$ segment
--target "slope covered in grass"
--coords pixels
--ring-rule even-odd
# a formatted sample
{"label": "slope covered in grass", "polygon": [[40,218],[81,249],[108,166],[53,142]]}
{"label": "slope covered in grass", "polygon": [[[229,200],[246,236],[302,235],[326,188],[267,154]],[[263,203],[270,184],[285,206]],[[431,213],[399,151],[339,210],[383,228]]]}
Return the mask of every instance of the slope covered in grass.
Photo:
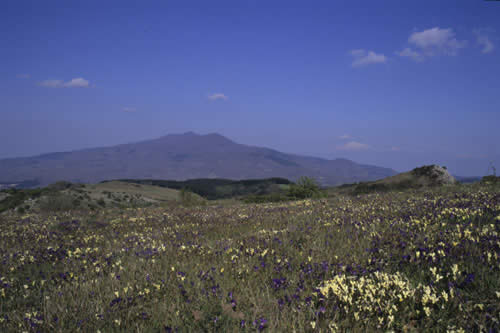
{"label": "slope covered in grass", "polygon": [[0,282],[0,331],[176,331],[311,331],[395,331],[500,330],[500,200],[498,187],[478,185],[420,191],[393,192],[274,204],[173,208],[103,209],[92,214],[8,215],[0,217]]}
{"label": "slope covered in grass", "polygon": [[425,166],[419,167],[407,172],[400,173],[396,175],[384,178],[376,181],[351,184],[345,184],[331,190],[331,192],[336,192],[356,194],[363,194],[377,192],[398,191],[450,185],[458,184],[456,180],[446,169],[446,168],[435,165],[427,165]]}
{"label": "slope covered in grass", "polygon": [[[119,208],[141,207],[154,205],[159,206],[184,201],[179,190],[144,184],[138,184],[116,181],[96,184],[74,184],[67,182],[58,182],[43,188],[33,189],[10,189],[0,192],[0,213],[9,210],[15,210],[22,213],[26,212],[31,213],[42,212],[88,210],[93,210],[112,207]],[[193,193],[189,193],[190,203],[204,203],[204,199]]]}

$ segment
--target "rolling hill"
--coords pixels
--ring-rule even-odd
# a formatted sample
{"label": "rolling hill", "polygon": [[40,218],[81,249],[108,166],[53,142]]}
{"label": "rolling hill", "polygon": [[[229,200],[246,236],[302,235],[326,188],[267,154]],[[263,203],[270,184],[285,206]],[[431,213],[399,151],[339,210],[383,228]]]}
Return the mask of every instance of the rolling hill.
{"label": "rolling hill", "polygon": [[345,184],[333,189],[333,192],[338,191],[346,193],[357,194],[376,192],[399,191],[410,189],[415,189],[436,187],[446,185],[453,185],[459,183],[447,170],[447,169],[437,165],[425,165],[427,166],[418,167],[410,171],[402,173],[375,181],[367,182],[363,182],[356,184]]}
{"label": "rolling hill", "polygon": [[284,153],[271,149],[238,144],[219,134],[198,135],[192,132],[181,134],[171,134],[155,139],[115,146],[45,154],[33,157],[0,159],[0,183],[17,183],[29,181],[30,187],[47,185],[60,180],[85,183],[92,183],[112,179],[156,179],[183,180],[197,178],[213,178],[246,179],[280,177],[295,180],[302,176],[314,177],[320,184],[331,186],[346,183],[375,180],[397,174],[394,170],[375,166],[358,164],[346,159],[336,159],[332,160]]}

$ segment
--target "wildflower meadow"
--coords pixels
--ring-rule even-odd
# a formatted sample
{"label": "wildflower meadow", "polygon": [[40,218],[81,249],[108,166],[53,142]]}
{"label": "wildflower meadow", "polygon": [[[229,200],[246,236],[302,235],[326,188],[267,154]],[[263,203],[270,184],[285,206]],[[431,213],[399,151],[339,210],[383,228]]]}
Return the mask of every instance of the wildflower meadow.
{"label": "wildflower meadow", "polygon": [[11,212],[0,216],[0,332],[7,332],[259,332],[337,332],[391,331],[412,332],[433,331],[464,332],[473,331],[498,332],[500,328],[500,195],[497,187],[474,185],[448,190],[443,189],[380,193],[353,196],[337,194],[327,198],[276,203],[215,205],[192,207],[109,209],[22,215]]}

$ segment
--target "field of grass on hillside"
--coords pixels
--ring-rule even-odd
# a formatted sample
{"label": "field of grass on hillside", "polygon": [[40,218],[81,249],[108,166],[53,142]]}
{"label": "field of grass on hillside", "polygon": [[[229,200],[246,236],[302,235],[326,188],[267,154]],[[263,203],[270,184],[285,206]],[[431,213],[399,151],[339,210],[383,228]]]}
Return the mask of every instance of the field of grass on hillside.
{"label": "field of grass on hillside", "polygon": [[498,186],[476,185],[470,186],[344,196],[340,194],[324,199],[262,204],[237,204],[226,206],[118,209],[103,208],[94,212],[68,212],[22,215],[11,212],[0,217],[0,332],[36,331],[49,332],[114,332],[263,331],[278,332],[396,331],[411,332],[434,331],[498,331],[500,327],[500,197]]}
{"label": "field of grass on hillside", "polygon": [[[21,213],[28,212],[32,213],[77,210],[93,210],[112,207],[121,208],[170,205],[186,201],[182,194],[179,190],[144,184],[135,184],[126,182],[114,181],[96,184],[75,184],[63,181],[55,183],[43,188],[31,189],[8,189],[0,192],[0,213],[9,210],[15,210]],[[193,193],[189,193],[189,202],[198,204],[203,203],[204,199]]]}

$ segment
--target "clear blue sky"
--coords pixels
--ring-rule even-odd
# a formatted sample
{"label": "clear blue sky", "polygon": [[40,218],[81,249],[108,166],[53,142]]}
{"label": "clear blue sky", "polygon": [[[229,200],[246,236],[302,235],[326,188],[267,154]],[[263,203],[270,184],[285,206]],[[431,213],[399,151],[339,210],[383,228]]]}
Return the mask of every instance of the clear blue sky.
{"label": "clear blue sky", "polygon": [[400,171],[430,163],[445,165],[456,175],[484,175],[491,160],[500,167],[500,2],[473,0],[431,1],[236,1],[42,1],[4,0],[0,3],[0,158],[23,156],[132,142],[190,130],[201,134],[217,132],[241,143],[268,147],[283,151],[330,158],[344,157],[359,162],[391,167]]}

